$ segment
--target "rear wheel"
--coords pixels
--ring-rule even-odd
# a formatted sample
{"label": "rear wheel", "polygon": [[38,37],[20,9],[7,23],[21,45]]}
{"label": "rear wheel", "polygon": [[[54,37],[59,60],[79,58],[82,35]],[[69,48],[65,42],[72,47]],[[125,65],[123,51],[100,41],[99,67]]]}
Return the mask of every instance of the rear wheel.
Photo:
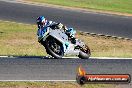
{"label": "rear wheel", "polygon": [[61,43],[57,40],[54,38],[50,36],[50,37],[47,38],[45,42],[45,47],[48,54],[56,58],[62,58],[64,56],[63,47]]}

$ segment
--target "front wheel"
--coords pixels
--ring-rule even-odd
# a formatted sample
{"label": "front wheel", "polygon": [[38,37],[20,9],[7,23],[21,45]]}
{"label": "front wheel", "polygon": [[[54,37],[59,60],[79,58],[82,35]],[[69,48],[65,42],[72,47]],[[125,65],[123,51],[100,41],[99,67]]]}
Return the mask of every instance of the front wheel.
{"label": "front wheel", "polygon": [[89,58],[91,54],[89,47],[86,45],[84,47],[80,47],[80,51],[78,57],[82,59],[89,59]]}
{"label": "front wheel", "polygon": [[54,38],[50,36],[46,39],[45,43],[46,41],[45,46],[47,53],[53,57],[58,58],[62,58],[64,56],[63,47],[62,45],[59,41]]}

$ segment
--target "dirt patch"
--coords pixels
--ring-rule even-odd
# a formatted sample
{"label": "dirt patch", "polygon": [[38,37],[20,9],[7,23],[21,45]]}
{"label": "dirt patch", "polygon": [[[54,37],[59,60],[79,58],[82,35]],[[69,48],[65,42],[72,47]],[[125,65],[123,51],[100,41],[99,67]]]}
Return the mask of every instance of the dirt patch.
{"label": "dirt patch", "polygon": [[31,45],[37,43],[35,41],[23,39],[20,40],[16,39],[11,39],[13,40],[5,41],[5,43],[9,45],[14,46],[27,45]]}

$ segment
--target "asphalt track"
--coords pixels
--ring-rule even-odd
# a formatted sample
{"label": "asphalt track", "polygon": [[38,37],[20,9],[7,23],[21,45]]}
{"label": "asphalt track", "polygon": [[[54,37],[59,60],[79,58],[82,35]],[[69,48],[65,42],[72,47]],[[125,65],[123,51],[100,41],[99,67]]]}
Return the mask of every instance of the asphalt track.
{"label": "asphalt track", "polygon": [[[8,20],[13,21],[25,23],[35,24],[35,21],[38,16],[43,15],[46,17],[48,18],[46,19],[52,20],[57,22],[61,22],[65,24],[69,27],[73,27],[78,30],[80,30],[86,32],[90,32],[100,34],[102,34],[116,36],[128,38],[132,38],[132,17],[121,16],[104,14],[99,13],[89,12],[78,11],[66,9],[42,6],[29,5],[17,3],[12,3],[0,1],[0,19],[4,20]],[[16,1],[14,0],[6,0],[12,2],[12,1]]]}
{"label": "asphalt track", "polygon": [[37,80],[75,80],[78,66],[81,65],[86,71],[88,73],[93,74],[91,73],[98,74],[111,74],[109,73],[116,74],[128,74],[132,75],[132,60],[124,59],[107,59],[95,59],[93,58],[88,60],[80,59],[52,59],[40,57],[26,57],[4,58],[0,57],[0,80]]}

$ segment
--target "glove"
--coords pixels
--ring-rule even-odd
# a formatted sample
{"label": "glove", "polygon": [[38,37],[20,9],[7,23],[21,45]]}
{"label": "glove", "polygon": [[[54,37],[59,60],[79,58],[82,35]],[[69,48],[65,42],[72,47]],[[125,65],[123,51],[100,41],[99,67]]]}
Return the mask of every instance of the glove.
{"label": "glove", "polygon": [[72,37],[74,38],[71,38],[71,42],[74,44],[76,44],[76,38]]}
{"label": "glove", "polygon": [[58,24],[58,29],[62,29],[64,25],[61,23]]}

